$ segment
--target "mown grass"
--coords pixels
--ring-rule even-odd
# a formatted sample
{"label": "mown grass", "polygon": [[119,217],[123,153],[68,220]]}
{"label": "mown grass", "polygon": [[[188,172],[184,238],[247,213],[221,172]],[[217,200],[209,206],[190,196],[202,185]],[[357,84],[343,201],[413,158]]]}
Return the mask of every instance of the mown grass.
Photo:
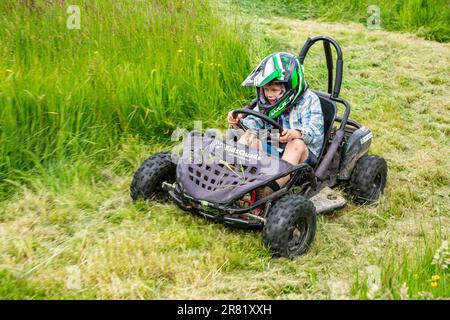
{"label": "mown grass", "polygon": [[274,16],[282,16],[299,19],[312,19],[326,21],[339,21],[343,22],[348,21],[358,22],[366,25],[369,18],[373,20],[374,11],[368,11],[369,6],[374,5],[380,9],[379,14],[381,21],[380,25],[382,29],[393,31],[403,31],[412,32],[426,39],[444,42],[450,42],[450,5],[448,1],[444,0],[398,0],[394,1],[378,0],[370,0],[358,1],[352,0],[340,1],[308,0],[304,1],[288,0],[284,1],[268,0],[248,1],[250,0],[229,0],[228,3],[236,6],[243,10],[248,14],[267,17]]}
{"label": "mown grass", "polygon": [[[142,299],[189,298],[290,299],[309,298],[412,299],[449,298],[448,269],[432,263],[437,249],[449,240],[449,129],[450,49],[448,45],[422,40],[413,36],[369,30],[358,24],[323,23],[285,19],[257,20],[245,17],[224,21],[214,10],[196,15],[198,24],[183,19],[187,11],[176,12],[176,2],[168,2],[177,18],[211,42],[206,45],[182,46],[170,39],[181,33],[188,44],[192,38],[180,28],[176,34],[141,35],[142,29],[135,30],[126,11],[116,16],[114,23],[127,26],[129,31],[119,31],[117,40],[108,30],[108,15],[99,14],[87,24],[98,28],[96,49],[65,50],[62,46],[53,47],[53,31],[27,25],[28,19],[41,26],[51,22],[37,21],[34,11],[17,11],[1,21],[6,24],[24,20],[23,36],[32,40],[26,49],[18,49],[28,59],[16,59],[14,41],[1,53],[11,58],[1,61],[5,79],[0,85],[2,154],[2,177],[8,178],[2,185],[13,185],[6,200],[0,202],[0,298],[17,299]],[[351,117],[371,128],[375,135],[371,152],[385,157],[390,165],[386,195],[376,207],[360,207],[350,203],[346,209],[319,219],[316,241],[309,255],[294,260],[272,259],[268,250],[261,245],[260,233],[234,230],[185,213],[172,205],[131,201],[128,190],[133,172],[148,155],[172,147],[162,137],[169,137],[172,128],[193,125],[190,118],[203,120],[207,125],[225,127],[224,112],[245,102],[253,93],[238,86],[254,64],[270,50],[298,52],[306,37],[326,33],[342,44],[344,55],[344,78],[342,94],[352,105]],[[203,73],[196,78],[195,68],[212,69],[189,58],[183,66],[197,82],[189,84],[182,73],[170,73],[168,64],[191,49],[203,61],[224,65],[222,72]],[[306,75],[311,87],[326,90],[322,48],[313,48],[305,63]],[[128,46],[151,46],[153,37],[165,39],[151,47],[154,53],[166,46],[161,57],[167,76],[156,81],[145,67],[156,67],[138,50],[128,50]],[[101,53],[104,64],[98,86],[83,85],[85,65]],[[174,97],[180,101],[179,110],[158,109],[167,101],[172,82],[186,84]],[[24,90],[40,93],[40,87],[47,90],[41,104],[23,98]],[[55,24],[48,25],[62,37],[66,31],[74,47],[80,38]],[[45,115],[49,106],[68,115],[55,122]],[[381,270],[379,287],[370,286],[371,270]],[[54,60],[61,50],[71,72],[63,73],[64,67]],[[64,24],[66,13],[56,7],[48,10]],[[135,98],[142,106],[141,119],[133,116]],[[6,26],[0,34],[10,40],[18,35]],[[78,89],[75,102],[66,97],[72,84]],[[67,99],[49,104],[45,97],[58,98],[61,93]],[[90,29],[80,31],[83,41],[90,41]],[[209,23],[228,26],[227,30],[209,28]],[[119,73],[115,68],[129,62],[131,67]],[[51,153],[56,144],[58,136],[63,149]],[[233,32],[235,25],[246,28],[247,33]],[[13,111],[6,101],[16,101],[17,115]],[[53,83],[67,83],[60,92]],[[114,90],[118,90],[119,103],[112,98]],[[215,41],[219,31],[225,33],[221,41]],[[83,130],[74,134],[77,122]],[[87,108],[80,111],[76,101]],[[32,152],[22,153],[21,145]],[[157,121],[164,115],[167,122]],[[29,69],[22,65],[29,60]],[[143,89],[141,81],[149,83]]]}

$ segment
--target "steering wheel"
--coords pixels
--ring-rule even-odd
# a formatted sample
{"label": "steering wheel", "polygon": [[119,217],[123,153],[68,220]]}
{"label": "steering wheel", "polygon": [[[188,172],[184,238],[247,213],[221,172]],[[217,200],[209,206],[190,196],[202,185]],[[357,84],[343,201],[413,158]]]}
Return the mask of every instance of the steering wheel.
{"label": "steering wheel", "polygon": [[255,111],[251,109],[237,109],[232,112],[233,117],[236,118],[239,113],[250,115],[257,117],[273,126],[273,128],[278,129],[280,133],[280,135],[283,130],[283,128],[277,122],[265,115],[260,112]]}

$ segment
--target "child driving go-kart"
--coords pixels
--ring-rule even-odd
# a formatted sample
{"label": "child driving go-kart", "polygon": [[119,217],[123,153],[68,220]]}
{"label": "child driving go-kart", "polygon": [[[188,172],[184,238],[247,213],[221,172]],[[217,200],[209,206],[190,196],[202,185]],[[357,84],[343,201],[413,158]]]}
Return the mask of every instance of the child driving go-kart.
{"label": "child driving go-kart", "polygon": [[[272,54],[263,59],[261,63],[256,67],[241,85],[256,87],[256,97],[257,105],[254,110],[258,111],[277,121],[282,127],[282,132],[278,132],[275,138],[279,143],[279,147],[275,148],[266,142],[251,138],[252,131],[273,128],[255,116],[250,115],[243,119],[243,113],[234,117],[232,112],[228,112],[228,122],[233,128],[238,129],[238,123],[242,118],[241,125],[250,130],[245,133],[239,140],[239,142],[278,156],[290,163],[295,164],[305,162],[314,167],[316,163],[323,144],[324,133],[323,118],[320,101],[318,97],[313,91],[308,89],[304,77],[304,70],[297,57],[291,54],[282,52]],[[289,175],[274,181],[263,190],[258,190],[256,200],[277,191],[289,180]],[[259,209],[254,213],[259,214]]]}
{"label": "child driving go-kart", "polygon": [[[373,138],[370,129],[349,118],[350,103],[339,96],[342,82],[343,70],[343,56],[340,46],[335,40],[325,36],[319,36],[307,40],[298,57],[288,53],[274,53],[265,58],[242,84],[256,87],[257,97],[249,105],[228,113],[228,122],[232,128],[224,138],[201,132],[194,131],[184,137],[181,156],[176,157],[170,152],[162,151],[148,157],[136,171],[131,182],[130,193],[133,200],[151,200],[162,201],[168,198],[172,200],[182,209],[234,227],[247,228],[262,228],[262,241],[274,255],[293,258],[309,251],[315,238],[317,215],[333,212],[344,207],[347,201],[334,187],[343,186],[353,201],[359,204],[373,204],[379,200],[385,188],[387,177],[387,162],[381,157],[368,153]],[[328,88],[327,93],[307,88],[302,65],[310,48],[317,42],[323,42],[328,73]],[[334,64],[331,46],[336,52],[335,72],[333,77]]]}

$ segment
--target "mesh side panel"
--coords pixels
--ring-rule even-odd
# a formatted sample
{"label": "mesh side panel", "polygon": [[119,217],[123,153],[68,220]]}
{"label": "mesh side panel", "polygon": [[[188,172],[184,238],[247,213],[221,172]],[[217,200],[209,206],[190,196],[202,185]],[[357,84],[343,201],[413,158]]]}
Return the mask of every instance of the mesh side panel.
{"label": "mesh side panel", "polygon": [[203,189],[215,191],[219,188],[229,188],[256,181],[258,177],[264,175],[255,165],[248,165],[238,164],[226,166],[222,164],[218,164],[213,167],[209,165],[201,164],[189,164],[184,168],[187,169],[187,174],[190,180],[195,182],[195,184]]}

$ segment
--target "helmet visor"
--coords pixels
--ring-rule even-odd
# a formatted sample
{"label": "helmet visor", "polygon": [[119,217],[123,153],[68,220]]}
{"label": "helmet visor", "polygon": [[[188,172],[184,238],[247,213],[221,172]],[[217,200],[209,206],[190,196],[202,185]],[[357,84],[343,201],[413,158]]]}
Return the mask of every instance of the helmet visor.
{"label": "helmet visor", "polygon": [[243,86],[253,86],[260,87],[274,80],[282,81],[284,80],[283,73],[283,66],[279,54],[275,54],[270,56],[269,58],[263,60],[242,83]]}

